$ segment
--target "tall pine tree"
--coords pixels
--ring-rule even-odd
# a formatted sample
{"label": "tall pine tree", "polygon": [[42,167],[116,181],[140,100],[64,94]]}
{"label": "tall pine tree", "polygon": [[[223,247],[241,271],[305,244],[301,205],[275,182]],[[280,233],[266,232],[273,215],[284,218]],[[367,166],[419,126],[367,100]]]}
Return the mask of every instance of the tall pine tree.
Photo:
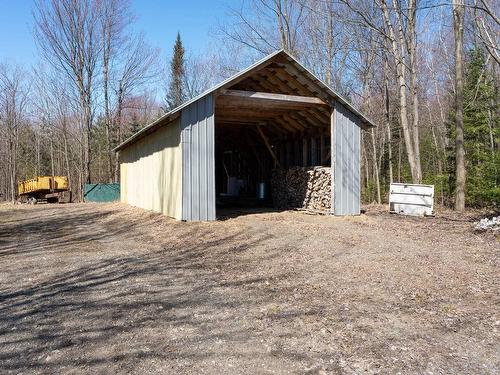
{"label": "tall pine tree", "polygon": [[170,110],[182,104],[185,100],[184,84],[185,64],[185,50],[182,44],[180,33],[178,33],[177,36],[173,51],[173,55],[170,64],[170,78],[166,100],[168,109]]}
{"label": "tall pine tree", "polygon": [[[467,206],[476,207],[495,206],[500,207],[500,117],[498,109],[498,95],[500,91],[500,82],[487,65],[484,51],[479,46],[469,50],[466,54],[466,59],[464,81],[464,99],[463,108],[465,163],[467,173],[465,196]],[[449,195],[455,190],[455,149],[453,144],[448,151],[448,157],[447,170],[449,178]],[[453,139],[455,135],[455,111],[451,111],[449,117],[449,138]]]}
{"label": "tall pine tree", "polygon": [[500,135],[500,120],[497,116],[495,94],[495,79],[490,72],[487,66],[484,51],[479,48],[475,48],[468,52],[468,61],[466,65],[464,95],[464,128],[465,132],[464,143],[466,154],[466,165],[468,176],[466,187],[468,204],[477,206],[500,204],[500,149],[498,148]]}

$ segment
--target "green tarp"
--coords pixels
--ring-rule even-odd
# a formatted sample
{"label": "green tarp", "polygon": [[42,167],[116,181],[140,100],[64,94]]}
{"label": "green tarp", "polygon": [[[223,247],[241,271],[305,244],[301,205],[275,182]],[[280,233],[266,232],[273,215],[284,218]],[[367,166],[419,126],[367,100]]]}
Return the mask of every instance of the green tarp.
{"label": "green tarp", "polygon": [[84,200],[88,202],[105,202],[120,201],[120,184],[116,183],[112,183],[110,184],[85,184],[84,191]]}

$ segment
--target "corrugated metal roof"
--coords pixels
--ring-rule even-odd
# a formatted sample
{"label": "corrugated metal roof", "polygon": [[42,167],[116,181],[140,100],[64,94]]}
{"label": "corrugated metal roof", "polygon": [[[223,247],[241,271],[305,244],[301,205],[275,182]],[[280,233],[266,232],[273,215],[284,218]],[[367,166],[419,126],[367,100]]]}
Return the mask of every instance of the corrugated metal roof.
{"label": "corrugated metal roof", "polygon": [[134,134],[112,150],[116,152],[135,142],[158,127],[168,123],[168,118],[173,119],[179,115],[179,111],[207,95],[212,94],[217,90],[224,88],[233,84],[242,77],[261,67],[263,65],[267,65],[280,56],[286,57],[288,61],[296,65],[303,74],[317,85],[324,90],[324,93],[341,103],[360,119],[363,124],[368,127],[375,126],[375,124],[358,110],[352,106],[349,102],[316,76],[285,50],[277,50],[243,70],[202,93],[170,111]]}

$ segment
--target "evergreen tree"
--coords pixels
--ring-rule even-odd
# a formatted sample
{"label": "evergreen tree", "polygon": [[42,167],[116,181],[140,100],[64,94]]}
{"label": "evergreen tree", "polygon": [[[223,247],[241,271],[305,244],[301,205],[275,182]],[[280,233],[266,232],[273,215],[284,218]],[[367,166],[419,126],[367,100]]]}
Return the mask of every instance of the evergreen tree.
{"label": "evergreen tree", "polygon": [[137,118],[136,116],[132,116],[132,118],[130,130],[130,135],[132,135],[136,133],[141,130],[144,126],[144,124],[141,124],[141,123]]}
{"label": "evergreen tree", "polygon": [[481,48],[474,48],[468,54],[468,60],[465,71],[464,100],[464,143],[466,155],[466,165],[468,176],[466,187],[468,205],[479,206],[500,204],[500,151],[498,147],[500,135],[500,120],[497,115],[496,106],[495,81],[486,66],[485,54]]}
{"label": "evergreen tree", "polygon": [[184,56],[185,52],[180,35],[178,32],[173,51],[173,55],[170,64],[170,80],[166,100],[168,109],[170,110],[182,104],[185,99],[184,86],[185,60]]}

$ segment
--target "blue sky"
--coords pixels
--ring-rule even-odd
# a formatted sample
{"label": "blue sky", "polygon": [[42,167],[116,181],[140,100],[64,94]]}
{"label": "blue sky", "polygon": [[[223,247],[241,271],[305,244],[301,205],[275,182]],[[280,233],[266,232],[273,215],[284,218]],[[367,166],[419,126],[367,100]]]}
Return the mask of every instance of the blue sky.
{"label": "blue sky", "polygon": [[[143,31],[150,44],[161,49],[164,56],[169,54],[178,31],[180,32],[184,43],[187,49],[196,52],[202,51],[209,45],[209,38],[216,28],[218,21],[222,19],[226,8],[226,4],[234,4],[235,0],[186,0],[182,1],[174,0],[132,0],[132,9],[137,18],[135,29]],[[33,4],[32,0],[0,0],[0,61],[6,61],[29,66],[38,60],[36,47],[32,34],[33,25],[31,9]]]}

